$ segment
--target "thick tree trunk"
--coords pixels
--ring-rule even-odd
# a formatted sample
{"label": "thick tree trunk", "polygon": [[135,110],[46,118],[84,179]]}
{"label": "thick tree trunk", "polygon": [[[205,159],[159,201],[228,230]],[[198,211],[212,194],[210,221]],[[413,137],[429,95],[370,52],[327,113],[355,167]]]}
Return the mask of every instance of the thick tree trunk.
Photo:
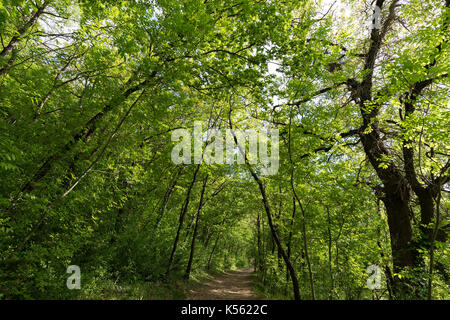
{"label": "thick tree trunk", "polygon": [[[413,236],[411,223],[412,213],[410,207],[410,187],[406,179],[392,161],[385,169],[381,161],[382,155],[388,155],[389,153],[384,143],[380,138],[378,126],[375,124],[372,132],[366,135],[361,135],[361,139],[367,156],[378,176],[383,183],[383,187],[379,187],[382,194],[381,200],[383,201],[386,211],[390,235],[393,263],[393,273],[399,273],[407,269],[417,266],[417,258],[416,245],[413,241]],[[416,296],[415,292],[411,291],[413,286],[411,280],[404,276],[393,278],[393,294],[395,298],[411,298]]]}
{"label": "thick tree trunk", "polygon": [[[410,220],[411,211],[409,205],[409,199],[402,198],[402,194],[396,193],[388,193],[383,200],[386,210],[391,241],[393,264],[393,273],[397,274],[403,271],[410,270],[419,265],[417,245],[413,240],[412,230]],[[416,281],[415,276],[403,275],[401,278],[394,275],[392,279],[392,294],[395,299],[421,299],[423,294],[422,285]]]}
{"label": "thick tree trunk", "polygon": [[[410,220],[413,214],[410,208],[410,193],[412,188],[419,199],[421,210],[421,220],[422,224],[431,222],[434,213],[432,193],[418,182],[414,168],[413,151],[408,145],[413,141],[405,140],[403,144],[404,171],[393,161],[383,162],[383,158],[393,155],[382,137],[377,117],[381,107],[373,98],[372,90],[374,69],[383,38],[396,16],[395,11],[399,1],[393,0],[389,7],[389,13],[385,18],[381,29],[373,28],[370,34],[370,46],[366,56],[363,70],[367,72],[361,84],[354,80],[348,82],[354,101],[359,104],[363,123],[359,133],[365,153],[383,185],[380,190],[383,195],[381,198],[385,206],[388,219],[393,259],[394,273],[398,273],[408,268],[420,266],[417,251],[417,245],[413,240],[412,228]],[[394,277],[393,293],[396,298],[418,298],[419,287],[418,283],[412,283],[413,279]],[[413,83],[409,92],[404,96],[405,106],[405,119],[414,113],[414,103],[424,88],[433,83],[433,78]],[[434,60],[423,68],[428,69],[435,65],[438,60]],[[448,29],[448,18],[444,18],[443,31]],[[377,0],[376,4],[379,8],[383,8],[384,0]],[[439,44],[436,48],[440,52],[443,44]],[[450,1],[446,0],[444,6],[449,7]],[[422,227],[422,231],[429,236],[429,232]],[[382,94],[381,90],[378,94]]]}
{"label": "thick tree trunk", "polygon": [[396,273],[407,267],[413,267],[415,264],[415,258],[414,251],[412,247],[412,231],[410,221],[410,214],[409,201],[401,198],[400,194],[387,194],[385,198],[382,199],[385,206],[388,219],[388,223],[390,234],[394,268],[394,272]]}

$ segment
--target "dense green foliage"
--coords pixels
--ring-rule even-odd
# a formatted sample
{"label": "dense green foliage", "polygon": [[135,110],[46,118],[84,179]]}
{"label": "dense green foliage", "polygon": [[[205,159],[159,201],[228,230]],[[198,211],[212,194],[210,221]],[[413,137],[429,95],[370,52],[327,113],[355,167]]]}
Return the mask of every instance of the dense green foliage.
{"label": "dense green foliage", "polygon": [[[191,277],[201,277],[206,271],[255,266],[262,295],[285,299],[450,299],[449,211],[450,169],[449,43],[450,1],[346,0],[332,4],[328,1],[135,0],[131,1],[1,0],[0,15],[0,299],[139,298],[184,297],[162,288]],[[204,128],[275,129],[280,130],[279,169],[276,175],[261,176],[261,163],[175,165],[171,159],[171,133],[178,128],[192,129],[195,121],[203,121]],[[68,265],[79,265],[82,273],[82,290],[67,290]],[[376,264],[383,272],[380,289],[367,289],[367,267]],[[381,9],[380,17],[371,18],[376,4]],[[380,22],[380,27],[370,28],[367,22]],[[107,292],[133,288],[122,294]]]}

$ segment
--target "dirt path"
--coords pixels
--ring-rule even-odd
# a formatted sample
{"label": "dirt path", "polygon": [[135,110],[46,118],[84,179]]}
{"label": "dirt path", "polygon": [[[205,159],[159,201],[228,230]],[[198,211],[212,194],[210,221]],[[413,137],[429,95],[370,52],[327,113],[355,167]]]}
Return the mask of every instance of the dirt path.
{"label": "dirt path", "polygon": [[244,270],[230,271],[223,274],[202,285],[195,289],[190,291],[187,295],[187,300],[252,300],[261,299],[253,292],[252,285],[253,269],[246,269]]}

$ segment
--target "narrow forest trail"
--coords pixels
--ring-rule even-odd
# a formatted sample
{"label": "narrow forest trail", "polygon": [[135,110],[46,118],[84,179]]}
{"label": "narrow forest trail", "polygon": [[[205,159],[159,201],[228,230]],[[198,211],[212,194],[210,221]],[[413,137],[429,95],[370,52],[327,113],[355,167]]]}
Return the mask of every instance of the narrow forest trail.
{"label": "narrow forest trail", "polygon": [[245,269],[233,271],[229,271],[201,285],[197,288],[190,291],[187,295],[187,300],[245,300],[247,299],[252,300],[261,299],[254,292],[252,286],[253,268]]}

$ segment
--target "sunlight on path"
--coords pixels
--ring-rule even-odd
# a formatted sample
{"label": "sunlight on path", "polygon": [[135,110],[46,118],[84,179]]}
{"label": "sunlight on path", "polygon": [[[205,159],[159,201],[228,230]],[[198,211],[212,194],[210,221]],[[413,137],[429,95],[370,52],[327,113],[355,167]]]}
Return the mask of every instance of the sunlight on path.
{"label": "sunlight on path", "polygon": [[187,300],[246,300],[261,299],[253,292],[252,285],[252,279],[253,269],[247,269],[245,270],[229,271],[202,285],[198,288],[189,292],[187,296]]}

